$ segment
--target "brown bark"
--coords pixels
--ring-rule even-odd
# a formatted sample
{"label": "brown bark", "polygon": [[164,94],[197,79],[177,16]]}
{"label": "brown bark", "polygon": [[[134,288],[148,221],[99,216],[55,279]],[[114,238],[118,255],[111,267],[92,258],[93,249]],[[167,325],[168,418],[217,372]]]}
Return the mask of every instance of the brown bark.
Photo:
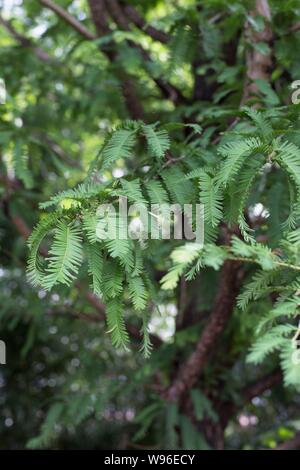
{"label": "brown bark", "polygon": [[244,91],[244,95],[242,101],[243,103],[256,94],[258,90],[255,80],[260,79],[269,80],[270,69],[272,65],[272,58],[271,53],[263,54],[255,48],[255,44],[263,42],[269,45],[271,44],[273,37],[273,33],[270,25],[271,19],[271,11],[267,0],[256,0],[255,9],[252,13],[252,16],[260,15],[265,19],[266,23],[265,28],[261,31],[257,32],[247,22],[245,32],[246,38],[249,43],[246,55],[247,81]]}
{"label": "brown bark", "polygon": [[[81,282],[77,281],[75,284],[76,289],[81,292],[82,292],[87,301],[93,306],[98,313],[97,319],[100,320],[105,321],[105,306],[91,291],[87,290],[85,286]],[[25,221],[19,216],[10,215],[11,222],[15,226],[17,230],[24,239],[27,240],[31,232],[28,227]],[[130,335],[137,340],[141,340],[142,336],[140,330],[134,325],[126,323],[126,328]],[[150,339],[153,345],[153,346],[157,347],[161,345],[161,341],[158,337],[154,335],[150,335]],[[47,251],[41,246],[40,251],[42,256],[47,256]]]}
{"label": "brown bark", "polygon": [[49,63],[58,63],[58,61],[50,56],[49,54],[39,47],[38,47],[30,40],[21,34],[15,29],[10,21],[6,20],[0,15],[0,23],[20,45],[25,48],[30,48],[39,59],[44,62]]}
{"label": "brown bark", "polygon": [[164,395],[167,400],[172,401],[178,401],[186,391],[193,387],[208,361],[209,357],[225,327],[234,307],[235,299],[238,292],[239,284],[239,276],[238,276],[240,264],[234,261],[226,260],[220,274],[220,283],[213,310],[198,342],[193,353],[189,357],[183,364],[179,370],[173,382]]}
{"label": "brown bark", "polygon": [[[171,100],[175,105],[185,102],[185,99],[181,92],[176,87],[162,79],[151,76],[152,79],[161,91],[164,97]],[[123,9],[117,0],[106,0],[107,9],[116,23],[122,30],[126,31],[130,31],[130,23]],[[129,46],[139,51],[145,62],[151,63],[152,60],[148,52],[138,45],[132,41],[128,40],[127,42]]]}
{"label": "brown bark", "polygon": [[[131,78],[123,72],[119,72],[119,76],[121,83],[122,91],[128,112],[132,119],[140,120],[144,119],[145,114],[142,106],[137,94],[136,88]],[[111,32],[107,22],[108,17],[107,8],[104,0],[88,0],[92,19],[96,29],[98,37],[100,37],[104,34],[108,34]],[[112,44],[109,48],[105,47],[102,50],[103,52],[112,63],[118,59]]]}
{"label": "brown bark", "polygon": [[126,14],[132,23],[147,34],[153,39],[165,44],[169,42],[169,37],[165,32],[161,31],[150,25],[148,25],[141,15],[138,12],[132,5],[124,5],[124,10]]}
{"label": "brown bark", "polygon": [[40,3],[49,9],[50,9],[60,17],[67,23],[73,27],[77,32],[87,39],[90,40],[96,39],[96,36],[89,31],[83,24],[71,15],[68,12],[51,0],[40,0]]}
{"label": "brown bark", "polygon": [[274,449],[276,450],[295,450],[300,449],[300,432],[299,432],[297,433],[296,433],[295,437],[281,444]]}
{"label": "brown bark", "polygon": [[241,390],[239,394],[240,396],[240,403],[221,403],[218,410],[220,418],[220,422],[223,429],[225,429],[227,425],[230,418],[234,415],[244,406],[255,397],[260,395],[267,390],[281,383],[282,381],[282,373],[280,369],[276,369],[276,370],[262,377],[256,381],[248,385]]}

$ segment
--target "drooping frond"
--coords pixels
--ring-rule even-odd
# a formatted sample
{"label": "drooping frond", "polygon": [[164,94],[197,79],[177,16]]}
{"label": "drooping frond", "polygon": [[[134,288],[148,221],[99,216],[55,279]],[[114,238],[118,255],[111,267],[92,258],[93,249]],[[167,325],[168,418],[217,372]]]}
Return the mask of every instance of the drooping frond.
{"label": "drooping frond", "polygon": [[28,240],[28,245],[30,249],[30,253],[27,266],[27,272],[28,278],[32,285],[36,286],[41,284],[43,274],[42,269],[42,260],[39,254],[40,245],[43,240],[50,230],[54,228],[57,220],[57,215],[55,213],[44,216],[41,220],[36,226],[33,230]]}
{"label": "drooping frond", "polygon": [[191,263],[200,256],[202,251],[203,247],[196,243],[188,243],[183,246],[176,248],[171,254],[171,258],[173,262],[173,266],[165,276],[161,279],[162,288],[166,290],[175,288],[178,282],[180,277]]}
{"label": "drooping frond", "polygon": [[66,209],[80,207],[81,201],[85,201],[92,198],[97,198],[102,193],[103,189],[103,185],[99,185],[98,183],[84,183],[79,185],[75,188],[70,189],[61,192],[51,197],[49,201],[44,202],[39,205],[40,209],[44,209],[60,204],[62,208]]}
{"label": "drooping frond", "polygon": [[18,139],[14,147],[13,154],[13,159],[14,171],[17,178],[23,182],[26,189],[31,189],[33,186],[33,178],[28,165],[29,162],[27,146],[20,141]]}
{"label": "drooping frond", "polygon": [[58,282],[69,286],[76,276],[82,261],[81,233],[79,228],[76,225],[76,223],[68,223],[62,220],[57,223],[53,243],[49,252],[48,265],[46,269],[46,273],[42,280],[42,285],[46,290],[50,290]]}
{"label": "drooping frond", "polygon": [[[262,169],[265,164],[264,159],[259,158],[255,159],[252,159],[243,166],[239,174],[237,185],[235,181],[229,186],[224,203],[224,208],[225,216],[229,223],[230,224],[239,222],[240,226],[244,222],[242,219],[247,208],[247,201],[250,195],[255,179],[260,176]],[[245,227],[239,227],[242,229]]]}
{"label": "drooping frond", "polygon": [[299,343],[296,342],[289,339],[284,344],[281,348],[280,356],[281,360],[281,366],[283,371],[283,375],[284,381],[285,386],[294,386],[298,387],[300,382],[300,364]]}
{"label": "drooping frond", "polygon": [[142,340],[142,344],[140,349],[143,354],[145,358],[149,358],[151,356],[152,348],[153,348],[150,337],[148,324],[149,322],[149,316],[147,312],[143,312],[142,317],[142,326],[141,330]]}
{"label": "drooping frond", "polygon": [[210,227],[216,227],[220,222],[222,218],[222,194],[220,190],[216,185],[213,178],[204,171],[202,171],[199,175],[200,198],[200,202],[204,205],[204,220],[212,226]]}
{"label": "drooping frond", "polygon": [[124,276],[123,271],[117,261],[112,259],[104,261],[103,268],[103,276],[102,289],[105,300],[111,299],[121,295],[123,289],[123,282]]}
{"label": "drooping frond", "polygon": [[132,250],[132,242],[126,235],[126,225],[121,218],[116,218],[115,223],[116,232],[111,237],[107,237],[103,242],[108,252],[111,257],[120,261],[122,265],[129,269],[133,268],[134,260]]}
{"label": "drooping frond", "polygon": [[127,196],[129,201],[134,204],[140,204],[144,206],[147,206],[147,202],[142,193],[140,180],[137,178],[138,179],[127,181],[129,180],[122,179],[121,182],[122,188],[122,192],[121,190],[122,195]]}
{"label": "drooping frond", "polygon": [[170,43],[170,50],[169,73],[173,73],[174,69],[175,69],[190,60],[194,51],[193,45],[194,41],[194,38],[189,27],[185,25],[179,24],[175,29],[172,35]]}
{"label": "drooping frond", "polygon": [[96,243],[98,239],[97,236],[97,228],[98,220],[96,214],[92,214],[88,212],[83,215],[83,220],[82,224],[84,232],[85,232],[90,244],[92,244]]}

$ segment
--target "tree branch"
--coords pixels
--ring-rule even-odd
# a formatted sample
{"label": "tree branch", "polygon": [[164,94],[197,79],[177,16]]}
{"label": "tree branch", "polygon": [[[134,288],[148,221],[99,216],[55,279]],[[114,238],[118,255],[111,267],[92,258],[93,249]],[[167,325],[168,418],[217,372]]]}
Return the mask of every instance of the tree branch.
{"label": "tree branch", "polygon": [[89,6],[91,13],[92,18],[95,25],[98,36],[102,37],[101,36],[109,34],[111,31],[108,25],[108,15],[107,10],[105,4],[105,0],[88,0]]}
{"label": "tree branch", "polygon": [[[133,81],[128,75],[121,71],[118,71],[122,87],[122,91],[129,114],[133,119],[140,120],[144,119],[145,114],[142,106],[138,98],[136,90]],[[88,0],[91,14],[99,38],[104,34],[110,33],[110,29],[107,23],[107,9],[104,0]],[[116,52],[111,48],[103,47],[102,51],[112,63],[116,61]]]}
{"label": "tree branch", "polygon": [[[50,309],[46,311],[46,316],[59,316],[67,318],[70,317],[76,319],[80,319],[91,323],[95,323],[99,324],[101,322],[105,321],[105,315],[100,313],[89,313],[73,311],[58,311]],[[141,335],[139,331],[135,326],[131,324],[126,324],[126,328],[130,335],[132,337],[139,340],[141,339]],[[157,336],[150,335],[151,341],[155,348],[161,345],[161,342]],[[90,290],[87,294],[91,294]],[[92,303],[93,307],[96,305]],[[88,298],[88,295],[85,296]]]}
{"label": "tree branch", "polygon": [[22,47],[32,49],[35,54],[38,58],[44,62],[51,63],[57,63],[56,59],[52,58],[49,54],[39,47],[38,47],[30,40],[24,36],[17,32],[10,21],[6,20],[0,15],[0,23],[10,34]]}
{"label": "tree branch", "polygon": [[236,262],[227,260],[224,264],[220,276],[220,283],[213,310],[198,342],[194,351],[181,367],[171,386],[167,390],[164,394],[165,398],[170,401],[178,401],[187,390],[193,387],[207,362],[210,354],[214,348],[216,342],[222,333],[225,327],[233,309],[239,285],[239,281],[238,276],[240,264]]}
{"label": "tree branch", "polygon": [[298,22],[296,23],[290,27],[290,32],[296,32],[300,30],[300,22]]}
{"label": "tree branch", "polygon": [[[174,86],[164,80],[160,78],[154,77],[149,74],[157,86],[161,91],[164,97],[172,101],[176,105],[182,103],[186,101],[184,97],[180,91]],[[125,13],[119,4],[117,0],[109,0],[107,3],[107,8],[115,22],[122,30],[126,31],[130,31],[130,25]],[[145,61],[151,63],[152,60],[148,52],[140,46],[136,44],[132,41],[128,40],[127,42],[129,46],[139,51]]]}
{"label": "tree branch", "polygon": [[132,5],[124,5],[124,9],[125,13],[128,17],[132,23],[155,40],[156,40],[164,44],[168,43],[170,39],[168,35],[164,32],[155,28],[154,26],[148,25],[144,19]]}
{"label": "tree branch", "polygon": [[295,437],[277,446],[274,450],[293,450],[300,449],[300,432],[296,433]]}
{"label": "tree branch", "polygon": [[61,18],[75,30],[85,38],[89,40],[93,40],[97,37],[89,31],[83,24],[71,15],[65,10],[51,0],[39,0],[42,5],[51,10],[55,13]]}

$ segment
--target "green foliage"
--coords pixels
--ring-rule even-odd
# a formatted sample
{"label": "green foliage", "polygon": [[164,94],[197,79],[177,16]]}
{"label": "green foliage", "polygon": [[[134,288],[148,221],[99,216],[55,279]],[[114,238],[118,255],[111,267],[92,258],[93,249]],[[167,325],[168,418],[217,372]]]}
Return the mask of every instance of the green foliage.
{"label": "green foliage", "polygon": [[49,290],[59,282],[68,286],[73,281],[77,274],[82,261],[82,255],[80,231],[75,223],[68,223],[63,221],[59,221],[55,230],[53,243],[49,251],[48,264],[45,271],[45,275],[41,282],[42,286],[47,290]]}
{"label": "green foliage", "polygon": [[87,243],[87,251],[88,270],[90,275],[92,279],[92,287],[93,291],[97,296],[102,297],[102,291],[101,287],[102,283],[103,265],[103,256],[102,252],[101,245],[97,243]]}
{"label": "green foliage", "polygon": [[55,425],[58,421],[63,411],[64,406],[62,402],[59,402],[52,405],[47,414],[47,416],[42,426],[40,435],[38,437],[30,439],[27,444],[28,449],[37,449],[47,447],[55,435]]}
{"label": "green foliage", "polygon": [[254,137],[231,143],[228,143],[220,147],[219,150],[220,155],[223,157],[224,161],[221,167],[218,180],[220,184],[225,186],[232,181],[232,179],[236,177],[243,164],[247,159],[251,158],[254,154],[259,152],[262,146],[261,141],[257,138]]}
{"label": "green foliage", "polygon": [[237,299],[237,304],[240,308],[245,309],[250,301],[259,299],[262,296],[269,292],[269,287],[274,277],[274,273],[271,271],[259,271],[252,277],[251,281],[246,284],[244,290],[240,294]]}
{"label": "green foliage", "polygon": [[[298,362],[300,267],[300,158],[299,105],[291,104],[291,83],[299,78],[300,35],[290,27],[299,22],[297,1],[277,2],[270,0],[271,22],[254,13],[254,2],[211,0],[204,2],[165,2],[148,0],[144,2],[117,2],[127,24],[109,7],[101,18],[104,34],[91,42],[40,2],[21,2],[2,11],[12,26],[0,21],[0,69],[7,88],[6,102],[0,104],[0,251],[0,330],[9,350],[9,364],[1,370],[2,410],[0,414],[1,445],[20,448],[65,448],[74,447],[204,449],[215,447],[220,416],[232,410],[225,433],[225,448],[252,448],[273,447],[300,429],[295,418],[300,379]],[[204,244],[184,240],[145,239],[146,229],[137,230],[135,240],[121,237],[128,228],[123,223],[118,209],[119,196],[145,207],[147,220],[154,226],[167,217],[163,211],[158,218],[152,204],[204,204]],[[165,401],[165,393],[183,371],[192,352],[206,349],[207,339],[216,337],[192,386],[176,404]],[[254,401],[244,404],[246,386],[279,368],[283,371],[283,382],[263,396],[263,406]],[[87,2],[56,2],[91,32],[101,30]],[[108,204],[116,210],[115,235],[105,236],[111,214],[97,211],[101,204]],[[260,77],[250,84],[249,62],[260,56],[272,64],[263,72],[264,60],[251,66]],[[254,40],[267,27],[272,29],[272,40],[264,43]],[[25,280],[26,240],[31,228],[27,269],[29,283]],[[249,416],[249,425],[242,433],[238,416]],[[142,222],[137,208],[128,222]],[[225,313],[218,322],[214,314],[223,308]],[[212,336],[206,331],[215,326]],[[129,14],[136,9],[135,20]]]}
{"label": "green foliage", "polygon": [[28,150],[25,145],[20,141],[16,141],[13,152],[13,159],[14,169],[16,177],[20,179],[24,184],[27,189],[31,189],[34,184],[32,174],[29,169],[28,164],[29,159],[28,158]]}
{"label": "green foliage", "polygon": [[129,294],[135,309],[138,310],[144,310],[146,306],[147,300],[147,293],[143,280],[139,277],[129,277],[128,282]]}
{"label": "green foliage", "polygon": [[40,223],[35,227],[30,236],[28,240],[28,245],[30,249],[30,255],[28,259],[27,269],[29,281],[35,286],[42,283],[42,273],[41,269],[42,265],[42,259],[39,253],[40,244],[51,229],[55,227],[57,217],[56,214],[51,214],[41,219]]}
{"label": "green foliage", "polygon": [[104,160],[103,163],[104,167],[109,165],[113,163],[113,162],[122,158],[128,158],[132,155],[132,151],[135,143],[135,133],[133,130],[125,129],[121,129],[114,132],[104,148],[103,153]]}
{"label": "green foliage", "polygon": [[219,190],[214,179],[203,171],[199,175],[200,197],[200,201],[204,206],[204,219],[207,223],[213,227],[218,226],[222,218],[222,195]]}
{"label": "green foliage", "polygon": [[163,171],[161,175],[166,186],[171,196],[172,202],[182,205],[186,204],[190,202],[193,194],[193,187],[191,182],[185,178],[184,173],[179,167],[175,166],[171,168]]}
{"label": "green foliage", "polygon": [[145,134],[149,148],[150,153],[152,153],[155,157],[160,158],[164,156],[166,151],[170,148],[170,140],[168,134],[166,130],[156,130],[157,125],[147,125],[143,126],[143,130]]}

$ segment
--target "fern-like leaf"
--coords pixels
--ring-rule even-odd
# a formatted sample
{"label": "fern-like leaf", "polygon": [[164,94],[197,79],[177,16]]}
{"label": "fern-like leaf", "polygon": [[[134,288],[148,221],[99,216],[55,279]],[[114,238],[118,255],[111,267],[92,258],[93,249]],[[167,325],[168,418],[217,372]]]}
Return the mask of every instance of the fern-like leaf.
{"label": "fern-like leaf", "polygon": [[200,196],[200,201],[204,206],[204,220],[212,226],[210,227],[216,227],[220,222],[222,218],[222,195],[220,191],[215,184],[214,179],[207,174],[206,172],[202,171],[199,176]]}
{"label": "fern-like leaf", "polygon": [[283,167],[293,180],[300,192],[300,148],[291,142],[277,140],[274,144],[274,149],[277,153],[276,160],[282,168]]}
{"label": "fern-like leaf", "polygon": [[278,325],[259,338],[252,346],[251,351],[247,357],[247,362],[257,364],[262,363],[265,357],[269,354],[282,347],[286,342],[286,336],[293,333],[294,327],[290,325]]}
{"label": "fern-like leaf", "polygon": [[48,267],[46,269],[46,274],[42,280],[42,285],[46,290],[50,290],[56,283],[61,283],[69,286],[76,276],[82,261],[82,251],[80,229],[73,223],[68,224],[66,221],[59,221],[55,231],[54,240],[51,248],[49,252],[50,256],[47,260],[49,261]]}
{"label": "fern-like leaf", "polygon": [[170,203],[169,202],[169,200],[167,192],[160,181],[156,180],[153,180],[146,183],[147,194],[148,193],[151,204],[157,204],[161,205]]}
{"label": "fern-like leaf", "polygon": [[167,170],[164,170],[161,175],[166,186],[171,196],[173,202],[178,203],[183,206],[191,201],[194,192],[193,185],[190,181],[185,178],[185,174],[179,167],[174,167]]}
{"label": "fern-like leaf", "polygon": [[236,175],[245,161],[245,157],[250,156],[253,152],[258,151],[262,148],[262,143],[260,139],[252,137],[247,139],[225,144],[219,148],[219,152],[224,159],[225,159],[220,169],[218,180],[222,185],[226,186]]}
{"label": "fern-like leaf", "polygon": [[148,294],[143,281],[141,277],[129,277],[128,280],[129,296],[136,311],[144,310],[146,306],[148,297]]}

